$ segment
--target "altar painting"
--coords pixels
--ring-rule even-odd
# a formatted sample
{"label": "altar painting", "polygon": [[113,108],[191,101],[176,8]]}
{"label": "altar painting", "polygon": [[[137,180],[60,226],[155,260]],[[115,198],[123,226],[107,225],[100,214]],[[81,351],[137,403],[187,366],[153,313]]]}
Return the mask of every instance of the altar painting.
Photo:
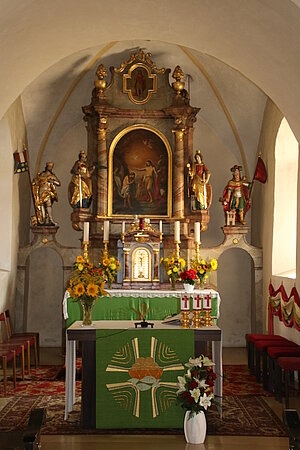
{"label": "altar painting", "polygon": [[154,132],[143,127],[129,131],[120,138],[116,143],[112,145],[110,156],[110,184],[111,214],[124,216],[133,215],[137,215],[145,217],[161,217],[170,215],[171,191],[171,152],[167,141]]}

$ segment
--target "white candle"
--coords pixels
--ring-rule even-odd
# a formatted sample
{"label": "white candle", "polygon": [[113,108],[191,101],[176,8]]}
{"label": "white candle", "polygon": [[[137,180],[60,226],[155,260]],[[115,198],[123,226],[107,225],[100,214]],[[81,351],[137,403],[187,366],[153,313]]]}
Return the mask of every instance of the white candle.
{"label": "white candle", "polygon": [[209,293],[208,295],[204,295],[203,300],[203,309],[206,310],[210,310],[211,308],[211,296]]}
{"label": "white candle", "polygon": [[89,242],[89,222],[84,222],[83,237],[83,241],[85,242]]}
{"label": "white candle", "polygon": [[201,243],[200,236],[200,222],[195,222],[194,229],[194,235],[195,243],[201,244],[199,243]]}
{"label": "white candle", "polygon": [[122,234],[126,233],[125,232],[125,221],[122,221]]}
{"label": "white candle", "polygon": [[104,223],[103,237],[103,241],[108,242],[109,240],[109,221],[107,220],[105,220]]}
{"label": "white candle", "polygon": [[177,243],[181,242],[180,241],[180,221],[175,221],[174,228],[174,241]]}
{"label": "white candle", "polygon": [[159,223],[159,230],[161,234],[162,232],[162,220],[160,220]]}
{"label": "white candle", "polygon": [[201,310],[201,305],[202,299],[200,295],[199,294],[195,296],[193,296],[193,309],[196,310]]}

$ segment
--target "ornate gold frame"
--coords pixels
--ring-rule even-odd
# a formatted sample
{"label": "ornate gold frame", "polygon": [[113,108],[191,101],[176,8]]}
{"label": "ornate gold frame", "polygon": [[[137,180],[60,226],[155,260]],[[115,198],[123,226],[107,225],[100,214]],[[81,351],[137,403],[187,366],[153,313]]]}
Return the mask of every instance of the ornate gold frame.
{"label": "ornate gold frame", "polygon": [[[151,281],[152,267],[152,256],[150,251],[147,247],[143,246],[140,246],[135,248],[132,252],[131,259],[131,281],[136,282],[143,282],[143,281],[147,282]],[[134,272],[134,267],[136,263],[136,256],[137,252],[141,249],[147,253],[148,261],[148,276],[147,278],[143,278],[135,277]]]}
{"label": "ornate gold frame", "polygon": [[[157,78],[156,74],[152,74],[150,69],[149,68],[149,67],[142,63],[137,63],[133,65],[129,69],[128,73],[123,75],[123,93],[127,93],[130,100],[132,102],[135,104],[144,104],[148,102],[150,98],[152,93],[156,93],[157,91]],[[132,72],[139,67],[143,68],[147,71],[149,79],[153,79],[153,89],[148,89],[148,94],[146,98],[142,100],[136,100],[132,95],[131,88],[130,90],[126,88],[126,81],[131,78]]]}
{"label": "ornate gold frame", "polygon": [[155,218],[162,218],[171,217],[172,213],[172,151],[169,142],[164,134],[152,126],[144,124],[136,124],[126,128],[119,132],[112,142],[109,149],[108,163],[109,167],[108,178],[108,217],[127,217],[129,218],[134,217],[134,214],[125,215],[123,214],[112,214],[113,190],[113,155],[117,144],[122,137],[133,130],[142,129],[150,131],[156,134],[163,142],[167,150],[168,156],[168,186],[167,209],[167,215],[148,216]]}

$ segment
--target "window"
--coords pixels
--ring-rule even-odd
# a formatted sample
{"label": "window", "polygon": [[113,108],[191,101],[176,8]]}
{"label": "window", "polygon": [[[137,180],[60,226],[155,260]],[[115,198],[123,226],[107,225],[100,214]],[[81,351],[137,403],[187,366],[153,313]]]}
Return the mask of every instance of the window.
{"label": "window", "polygon": [[279,128],[276,140],[275,149],[275,177],[274,200],[273,244],[272,263],[272,271],[273,275],[283,276],[291,278],[296,278],[296,248],[297,210],[297,189],[298,167],[298,158],[299,146],[297,141],[288,124],[287,120],[283,119]]}

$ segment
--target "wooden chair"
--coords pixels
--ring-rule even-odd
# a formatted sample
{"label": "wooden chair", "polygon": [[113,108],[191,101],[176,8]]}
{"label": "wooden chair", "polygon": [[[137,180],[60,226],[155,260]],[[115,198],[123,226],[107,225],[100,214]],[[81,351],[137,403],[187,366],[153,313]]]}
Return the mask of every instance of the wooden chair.
{"label": "wooden chair", "polygon": [[0,350],[0,358],[2,359],[3,379],[3,384],[4,388],[3,389],[4,395],[6,395],[7,389],[7,363],[8,361],[12,361],[13,371],[13,379],[14,389],[16,386],[16,354],[15,350],[11,349],[7,349],[5,350]]}
{"label": "wooden chair", "polygon": [[[24,381],[25,377],[25,355],[24,357],[25,351],[25,344],[21,342],[11,341],[3,341],[2,334],[2,330],[0,330],[0,351],[10,351],[14,350],[16,356],[21,356],[21,364],[22,378]],[[4,326],[6,336],[6,318],[4,313],[0,313],[0,324],[2,323]],[[26,346],[27,350],[29,349],[29,359],[30,357],[30,348],[27,342]]]}
{"label": "wooden chair", "polygon": [[12,320],[9,309],[7,309],[4,314],[5,314],[7,321],[7,325],[9,337],[9,339],[16,338],[23,338],[28,340],[29,338],[30,342],[30,345],[33,345],[34,351],[35,365],[36,369],[38,365],[40,360],[40,355],[39,336],[39,332],[21,332],[15,333],[14,328]]}
{"label": "wooden chair", "polygon": [[36,450],[41,448],[40,436],[41,432],[41,427],[45,424],[46,418],[46,409],[44,408],[31,409],[29,421],[26,429],[22,431],[18,430],[14,430],[0,433],[0,448],[10,450]]}

